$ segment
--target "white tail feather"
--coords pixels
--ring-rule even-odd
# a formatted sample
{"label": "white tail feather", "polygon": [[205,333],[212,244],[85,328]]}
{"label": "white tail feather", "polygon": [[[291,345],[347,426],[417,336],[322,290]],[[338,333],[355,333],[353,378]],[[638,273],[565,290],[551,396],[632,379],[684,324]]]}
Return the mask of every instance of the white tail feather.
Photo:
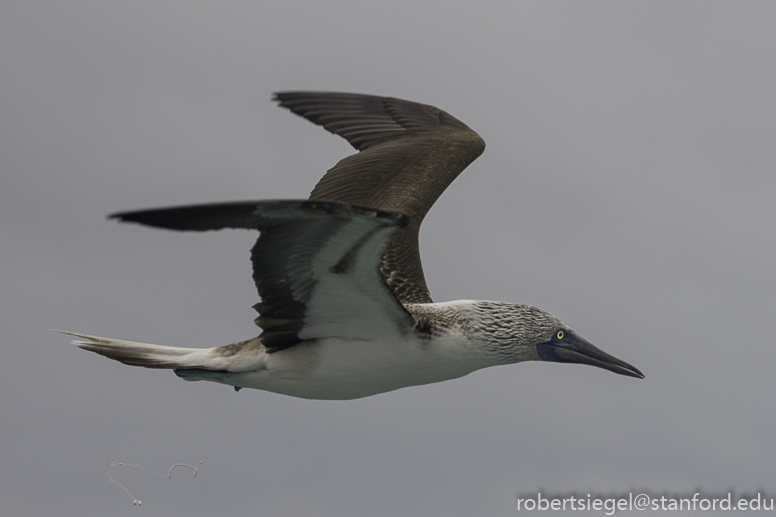
{"label": "white tail feather", "polygon": [[75,336],[89,341],[74,340],[72,343],[83,349],[91,351],[128,365],[139,366],[150,368],[185,369],[208,368],[207,361],[211,353],[211,349],[202,349],[175,347],[135,342],[94,336],[64,331],[56,331],[65,334]]}

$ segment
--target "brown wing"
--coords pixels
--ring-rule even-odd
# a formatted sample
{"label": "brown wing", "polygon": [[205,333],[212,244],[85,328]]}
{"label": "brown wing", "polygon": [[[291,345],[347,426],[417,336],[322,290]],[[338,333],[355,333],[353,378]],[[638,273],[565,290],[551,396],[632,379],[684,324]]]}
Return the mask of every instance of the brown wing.
{"label": "brown wing", "polygon": [[418,232],[423,219],[429,209],[451,182],[484,151],[485,144],[481,137],[458,119],[435,107],[393,98],[357,94],[322,92],[279,92],[273,97],[283,107],[344,138],[360,152],[343,159],[325,174],[310,195],[310,200],[333,201],[404,213],[410,217],[410,222],[392,241],[381,260],[381,273],[396,298],[402,303],[428,303],[432,301],[423,275],[418,244]]}

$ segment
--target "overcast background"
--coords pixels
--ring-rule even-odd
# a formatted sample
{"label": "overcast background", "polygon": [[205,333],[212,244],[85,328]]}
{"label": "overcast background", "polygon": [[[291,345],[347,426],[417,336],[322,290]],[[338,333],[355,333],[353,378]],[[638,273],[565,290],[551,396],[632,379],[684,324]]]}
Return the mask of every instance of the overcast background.
{"label": "overcast background", "polygon": [[[11,0],[0,8],[0,314],[0,512],[10,516],[196,516],[513,516],[517,494],[575,491],[579,493],[776,491],[776,352],[774,314],[776,307],[776,2],[466,2],[462,1],[46,2]],[[181,234],[106,221],[105,215],[117,211],[187,203],[306,197],[324,171],[352,151],[346,142],[273,105],[271,92],[288,89],[322,89],[389,95],[436,105],[464,121],[486,139],[489,149],[445,192],[424,223],[420,248],[434,300],[486,299],[528,303],[549,310],[601,348],[641,368],[643,381],[584,366],[531,363],[482,370],[462,379],[350,401],[322,402],[178,379],[171,372],[131,368],[78,349],[47,327],[166,345],[208,347],[253,337],[256,295],[250,276],[251,232]],[[165,479],[173,463],[200,463],[199,475],[181,468]],[[144,503],[140,508],[108,477],[112,476]],[[113,460],[141,466],[165,477],[130,467],[109,467]]]}

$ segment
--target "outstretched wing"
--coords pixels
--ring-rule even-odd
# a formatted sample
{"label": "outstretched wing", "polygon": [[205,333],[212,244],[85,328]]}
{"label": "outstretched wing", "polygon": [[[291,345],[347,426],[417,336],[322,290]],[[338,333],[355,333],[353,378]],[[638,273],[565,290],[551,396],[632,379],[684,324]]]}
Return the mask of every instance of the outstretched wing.
{"label": "outstretched wing", "polygon": [[423,219],[429,209],[451,182],[484,151],[485,144],[481,137],[458,119],[435,107],[393,98],[345,93],[317,92],[279,92],[274,97],[279,105],[344,138],[359,152],[343,159],[325,174],[310,195],[311,200],[334,201],[403,213],[409,215],[409,223],[393,240],[382,258],[380,270],[387,284],[401,303],[428,303],[432,302],[423,274],[418,246],[418,232]]}
{"label": "outstretched wing", "polygon": [[260,314],[255,323],[262,328],[261,340],[269,352],[281,350],[304,341],[329,337],[343,337],[357,339],[377,339],[389,332],[411,328],[415,321],[391,293],[379,273],[380,260],[391,241],[409,222],[405,214],[322,201],[249,201],[168,208],[113,214],[113,218],[167,229],[204,231],[226,228],[258,229],[261,234],[252,250],[253,276],[262,301],[254,307]]}

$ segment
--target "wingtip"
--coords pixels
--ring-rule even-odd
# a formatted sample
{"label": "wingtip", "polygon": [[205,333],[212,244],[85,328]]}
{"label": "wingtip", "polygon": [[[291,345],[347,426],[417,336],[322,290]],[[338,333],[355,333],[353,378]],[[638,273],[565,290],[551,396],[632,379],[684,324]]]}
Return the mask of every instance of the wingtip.
{"label": "wingtip", "polygon": [[150,210],[141,210],[139,211],[128,211],[112,213],[107,215],[105,219],[111,220],[115,220],[119,222],[132,222],[144,224],[144,221],[140,220],[137,216],[141,213]]}

